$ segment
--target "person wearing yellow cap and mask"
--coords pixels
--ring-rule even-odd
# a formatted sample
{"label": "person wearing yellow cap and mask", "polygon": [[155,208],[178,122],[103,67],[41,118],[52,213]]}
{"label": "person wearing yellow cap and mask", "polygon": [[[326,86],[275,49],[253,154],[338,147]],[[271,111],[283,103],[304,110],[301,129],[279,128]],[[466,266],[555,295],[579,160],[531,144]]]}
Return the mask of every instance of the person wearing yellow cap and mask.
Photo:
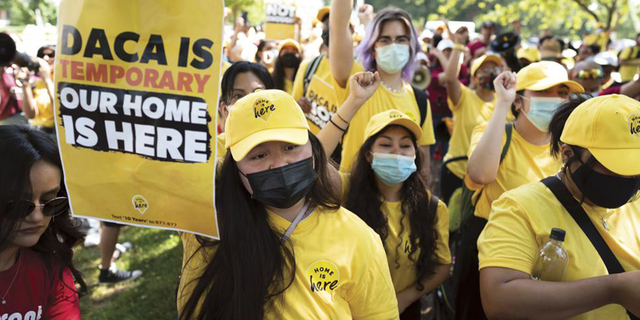
{"label": "person wearing yellow cap and mask", "polygon": [[302,51],[300,44],[296,41],[292,39],[287,39],[280,42],[278,46],[278,51],[279,53],[274,65],[274,68],[271,74],[274,81],[275,89],[282,90],[290,94],[292,93],[293,81],[301,63]]}
{"label": "person wearing yellow cap and mask", "polygon": [[[493,115],[489,122],[478,125],[474,130],[472,135],[465,181],[466,187],[475,192],[470,202],[475,208],[475,215],[465,219],[462,226],[461,249],[458,253],[454,279],[460,279],[456,301],[457,317],[461,319],[480,319],[484,316],[480,300],[478,264],[476,242],[489,216],[492,202],[499,198],[503,193],[524,184],[542,179],[559,171],[562,163],[550,155],[550,136],[548,128],[551,118],[558,107],[573,93],[580,93],[584,90],[578,83],[568,80],[566,69],[559,64],[547,61],[532,64],[520,70],[517,75],[510,72],[504,72],[494,81],[497,97],[496,107]],[[513,123],[506,123],[506,114],[511,111],[518,116]]]}
{"label": "person wearing yellow cap and mask", "polygon": [[[616,319],[636,319],[640,312],[640,208],[639,198],[640,188],[640,102],[622,95],[608,95],[587,100],[573,109],[559,110],[550,125],[552,153],[565,163],[560,172],[539,182],[530,183],[505,193],[493,203],[488,223],[478,241],[483,305],[489,318],[512,319],[571,319],[575,320]],[[551,228],[558,228],[565,231],[564,247],[569,258],[563,277],[558,277],[554,283],[542,275],[539,280],[532,280],[532,274],[538,270],[534,265],[541,246],[549,241]]]}
{"label": "person wearing yellow cap and mask", "polygon": [[[384,243],[391,276],[395,290],[401,319],[421,319],[420,298],[440,285],[449,275],[451,256],[448,245],[448,235],[449,219],[446,205],[428,191],[427,183],[420,173],[424,155],[420,150],[417,142],[423,134],[420,126],[401,111],[393,109],[373,115],[364,130],[365,141],[359,150],[350,173],[340,173],[341,179],[335,179],[335,189],[343,190],[343,205],[355,213],[380,235]],[[349,120],[375,92],[380,80],[377,74],[364,72],[355,74],[350,80],[351,93],[335,118],[339,115]],[[332,152],[341,137],[341,132],[332,126],[326,126],[318,136],[328,155]]]}
{"label": "person wearing yellow cap and mask", "polygon": [[379,236],[354,214],[340,207],[338,194],[331,186],[327,160],[319,140],[311,133],[303,113],[293,98],[281,90],[265,90],[249,94],[236,102],[227,119],[226,138],[227,154],[216,178],[216,209],[220,230],[220,240],[209,240],[189,234],[182,234],[184,250],[182,276],[177,295],[177,302],[180,319],[398,319],[398,309],[383,246]]}
{"label": "person wearing yellow cap and mask", "polygon": [[445,85],[447,89],[448,104],[453,114],[453,129],[449,143],[449,149],[443,160],[443,164],[441,169],[440,188],[443,199],[447,204],[455,190],[461,187],[467,164],[467,154],[473,128],[477,125],[490,119],[495,105],[495,95],[492,81],[501,73],[503,66],[503,61],[500,56],[491,54],[481,56],[473,61],[470,69],[471,77],[471,86],[467,87],[461,83],[458,77],[461,67],[460,56],[464,48],[466,37],[458,31],[452,35],[455,43],[453,50],[449,58],[449,62],[445,70]]}

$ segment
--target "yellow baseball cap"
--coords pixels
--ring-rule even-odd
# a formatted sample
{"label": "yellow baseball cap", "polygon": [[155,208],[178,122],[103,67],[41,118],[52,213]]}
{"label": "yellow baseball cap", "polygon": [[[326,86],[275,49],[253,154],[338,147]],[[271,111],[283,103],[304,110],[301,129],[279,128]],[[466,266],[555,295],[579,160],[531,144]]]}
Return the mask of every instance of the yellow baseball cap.
{"label": "yellow baseball cap", "polygon": [[323,19],[324,21],[326,15],[329,14],[330,10],[330,7],[328,6],[323,6],[318,12],[316,17],[319,22],[323,22]]}
{"label": "yellow baseball cap", "polygon": [[234,160],[239,161],[243,159],[249,151],[259,144],[270,141],[281,141],[299,145],[307,144],[309,127],[306,119],[301,109],[292,96],[282,90],[262,90],[250,94],[238,100],[230,110],[225,126],[226,130],[225,148],[230,149]]}
{"label": "yellow baseball cap", "polygon": [[516,91],[526,90],[537,91],[542,91],[557,85],[563,84],[569,87],[571,91],[580,93],[584,92],[584,88],[577,82],[569,80],[567,71],[563,66],[555,62],[549,61],[542,61],[533,63],[522,69],[517,73],[517,78]]}
{"label": "yellow baseball cap", "polygon": [[294,47],[299,53],[301,52],[301,48],[300,44],[296,41],[292,39],[285,39],[280,42],[278,46],[278,51],[280,51],[285,47]]}
{"label": "yellow baseball cap", "polygon": [[365,129],[365,141],[390,125],[399,125],[404,127],[413,133],[418,141],[422,135],[422,131],[419,125],[404,113],[398,110],[392,109],[377,114],[371,117]]}
{"label": "yellow baseball cap", "polygon": [[503,64],[502,58],[500,56],[492,54],[488,54],[480,57],[474,60],[471,65],[471,75],[475,75],[476,71],[481,67],[483,63],[488,62],[493,62],[497,64],[498,66],[502,66]]}
{"label": "yellow baseball cap", "polygon": [[526,59],[530,62],[537,62],[541,60],[541,54],[538,48],[531,46],[533,47],[522,48],[518,49],[517,53],[517,57],[518,59],[522,59],[522,58]]}
{"label": "yellow baseball cap", "polygon": [[602,96],[590,99],[578,106],[571,114],[567,120],[560,140],[564,143],[588,149],[592,154],[603,166],[617,174],[627,176],[633,176],[640,175],[640,116],[640,102],[624,95],[614,95]]}

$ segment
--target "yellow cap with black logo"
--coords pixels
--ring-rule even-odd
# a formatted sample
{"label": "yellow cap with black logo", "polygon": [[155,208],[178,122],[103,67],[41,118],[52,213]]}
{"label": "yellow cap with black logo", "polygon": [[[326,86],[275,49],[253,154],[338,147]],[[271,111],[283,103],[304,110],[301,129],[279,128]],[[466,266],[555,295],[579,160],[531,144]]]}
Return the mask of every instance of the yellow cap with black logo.
{"label": "yellow cap with black logo", "polygon": [[270,141],[281,141],[301,145],[307,144],[309,127],[303,112],[292,96],[282,90],[262,90],[250,94],[238,100],[230,110],[225,126],[226,130],[225,148],[230,149],[234,160],[239,161],[243,159],[251,149],[262,143]]}
{"label": "yellow cap with black logo", "polygon": [[584,92],[584,88],[578,83],[568,79],[568,74],[565,68],[558,63],[550,61],[541,61],[539,62],[533,63],[521,69],[517,74],[517,78],[516,91],[526,90],[537,91],[542,91],[561,84],[568,86],[573,93],[580,93]]}
{"label": "yellow cap with black logo", "polygon": [[605,167],[614,173],[625,176],[633,176],[640,175],[640,102],[623,95],[606,95],[587,100],[575,109],[567,120],[560,139],[564,143],[585,148]]}
{"label": "yellow cap with black logo", "polygon": [[365,129],[365,141],[390,125],[399,125],[404,127],[410,131],[415,135],[416,140],[419,140],[422,135],[422,131],[419,125],[408,116],[399,110],[392,109],[377,114],[371,117]]}

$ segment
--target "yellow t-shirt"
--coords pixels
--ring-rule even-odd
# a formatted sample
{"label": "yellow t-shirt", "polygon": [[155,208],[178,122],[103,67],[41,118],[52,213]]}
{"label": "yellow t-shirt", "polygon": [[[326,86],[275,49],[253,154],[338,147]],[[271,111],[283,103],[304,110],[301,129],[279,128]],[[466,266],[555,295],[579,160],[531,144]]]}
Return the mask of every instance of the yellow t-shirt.
{"label": "yellow t-shirt", "polygon": [[33,95],[36,106],[35,106],[38,110],[38,114],[35,118],[30,121],[31,125],[52,128],[54,127],[54,115],[52,102],[47,89],[46,84],[43,80],[39,79],[35,82],[35,87],[33,90]]}
{"label": "yellow t-shirt", "polygon": [[[540,182],[534,182],[506,192],[494,202],[488,222],[478,241],[480,269],[491,267],[499,267],[512,269],[531,274],[539,248],[547,242],[552,228],[560,228],[566,231],[566,237],[563,245],[568,252],[569,262],[564,281],[573,281],[607,275],[606,266],[586,235],[548,188]],[[583,204],[582,206],[593,223],[626,271],[640,270],[640,201],[636,201],[617,209],[606,209]],[[628,319],[625,309],[619,305],[611,304],[570,319],[574,320]],[[607,217],[609,230],[604,229],[602,218]]]}
{"label": "yellow t-shirt", "polygon": [[[381,112],[393,109],[396,109],[405,113],[416,123],[420,123],[420,112],[414,94],[413,89],[409,83],[405,83],[403,93],[393,93],[380,84],[372,96],[356,113],[352,119],[348,129],[343,138],[342,145],[343,149],[340,167],[340,171],[345,172],[350,172],[352,163],[355,161],[358,151],[365,141],[365,129],[371,117]],[[418,142],[419,146],[431,145],[435,143],[430,106],[427,101],[427,117],[422,126],[423,135]]]}
{"label": "yellow t-shirt", "polygon": [[[447,103],[453,114],[454,127],[449,144],[449,149],[443,160],[444,161],[463,156],[467,156],[473,129],[479,124],[488,121],[491,117],[495,104],[495,99],[487,103],[479,97],[474,91],[461,84],[461,92],[460,99],[455,106],[449,98]],[[458,160],[447,164],[447,168],[458,178],[462,179],[466,172],[467,160]]]}
{"label": "yellow t-shirt", "polygon": [[[403,218],[401,208],[401,202],[383,202],[382,212],[386,214],[388,221],[388,235],[385,241],[385,246],[391,277],[396,293],[415,285],[418,280],[416,276],[415,263],[409,259],[408,253],[410,249],[410,225],[408,216]],[[436,215],[436,223],[434,227],[436,232],[436,246],[435,257],[439,264],[451,264],[451,255],[448,244],[449,238],[449,214],[446,206],[443,201],[438,201],[438,207]],[[417,259],[420,253],[419,249],[412,258]]]}
{"label": "yellow t-shirt", "polygon": [[[312,106],[311,113],[305,115],[308,121],[311,130],[314,134],[318,134],[319,132],[335,113],[348,96],[349,90],[348,82],[345,88],[340,87],[332,75],[329,61],[324,55],[308,87],[306,96],[311,102]],[[307,67],[313,59],[309,59],[302,62],[300,65],[293,83],[292,95],[296,101],[303,96],[304,83],[304,78]],[[353,66],[351,71],[351,75],[364,70],[360,64],[354,61]]]}
{"label": "yellow t-shirt", "polygon": [[[503,161],[500,165],[496,176],[496,180],[487,185],[479,185],[472,182],[468,176],[465,176],[465,182],[468,188],[475,190],[483,189],[478,200],[477,198],[479,191],[474,196],[473,201],[478,201],[475,210],[475,215],[484,219],[488,219],[491,208],[491,203],[498,198],[505,192],[531,182],[539,181],[558,172],[562,166],[562,162],[558,160],[550,155],[550,144],[538,146],[528,142],[513,128],[511,142],[508,151]],[[486,122],[477,126],[472,133],[471,144],[469,150],[469,158],[474,151],[487,127],[488,123]],[[502,147],[506,142],[506,133],[503,134]]]}
{"label": "yellow t-shirt", "polygon": [[[417,280],[415,268],[415,263],[409,259],[408,254],[410,243],[409,237],[410,233],[410,225],[408,217],[402,220],[401,201],[391,202],[384,201],[381,210],[386,215],[389,225],[388,234],[384,244],[392,280],[396,292],[399,292],[411,286],[416,284]],[[436,223],[434,227],[436,232],[436,261],[441,264],[451,264],[451,254],[448,243],[449,239],[449,214],[445,203],[439,200],[436,215]],[[344,204],[349,191],[350,174],[341,172],[342,189],[341,198]],[[420,253],[420,248],[413,256],[416,260]]]}
{"label": "yellow t-shirt", "polygon": [[[640,49],[640,46],[634,46],[623,49],[620,53],[618,57],[620,62],[625,61],[638,61],[640,58],[638,58]],[[619,72],[621,77],[621,81],[624,82],[632,81],[635,75],[638,71],[638,65],[620,65]]]}
{"label": "yellow t-shirt", "polygon": [[[391,280],[383,246],[379,236],[358,217],[344,208],[334,211],[316,210],[298,224],[290,237],[295,253],[295,278],[292,284],[284,293],[280,304],[266,314],[264,319],[399,319],[397,301]],[[197,251],[199,244],[194,235],[182,233],[184,251],[182,276],[179,288],[177,303],[179,313],[187,300],[196,283],[190,280],[198,278],[212,255],[211,249]],[[291,222],[269,211],[269,220],[272,227],[283,234]],[[196,255],[191,258],[195,251]]]}

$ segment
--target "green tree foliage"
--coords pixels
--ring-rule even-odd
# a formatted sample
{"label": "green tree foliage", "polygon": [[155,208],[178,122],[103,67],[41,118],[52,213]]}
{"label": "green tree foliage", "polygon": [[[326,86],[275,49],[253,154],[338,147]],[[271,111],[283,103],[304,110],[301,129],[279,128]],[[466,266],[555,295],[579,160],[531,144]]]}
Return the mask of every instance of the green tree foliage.
{"label": "green tree foliage", "polygon": [[628,37],[634,37],[628,16],[628,7],[627,0],[366,0],[366,3],[372,4],[377,11],[389,5],[396,6],[409,12],[417,26],[423,26],[425,21],[445,18],[449,20],[474,21],[478,25],[483,21],[493,21],[500,25],[502,31],[512,30],[511,23],[515,20],[521,21],[521,32],[525,37],[536,36],[548,29],[554,34],[559,36],[577,38],[584,33],[597,28],[599,23],[604,24],[605,29],[614,25],[616,17],[620,16],[618,32],[619,36]]}
{"label": "green tree foliage", "polygon": [[23,26],[29,24],[35,24],[36,13],[36,9],[40,10],[45,23],[56,24],[57,16],[57,7],[53,2],[46,0],[0,0],[0,9],[5,9],[9,14],[11,25],[18,26]]}

